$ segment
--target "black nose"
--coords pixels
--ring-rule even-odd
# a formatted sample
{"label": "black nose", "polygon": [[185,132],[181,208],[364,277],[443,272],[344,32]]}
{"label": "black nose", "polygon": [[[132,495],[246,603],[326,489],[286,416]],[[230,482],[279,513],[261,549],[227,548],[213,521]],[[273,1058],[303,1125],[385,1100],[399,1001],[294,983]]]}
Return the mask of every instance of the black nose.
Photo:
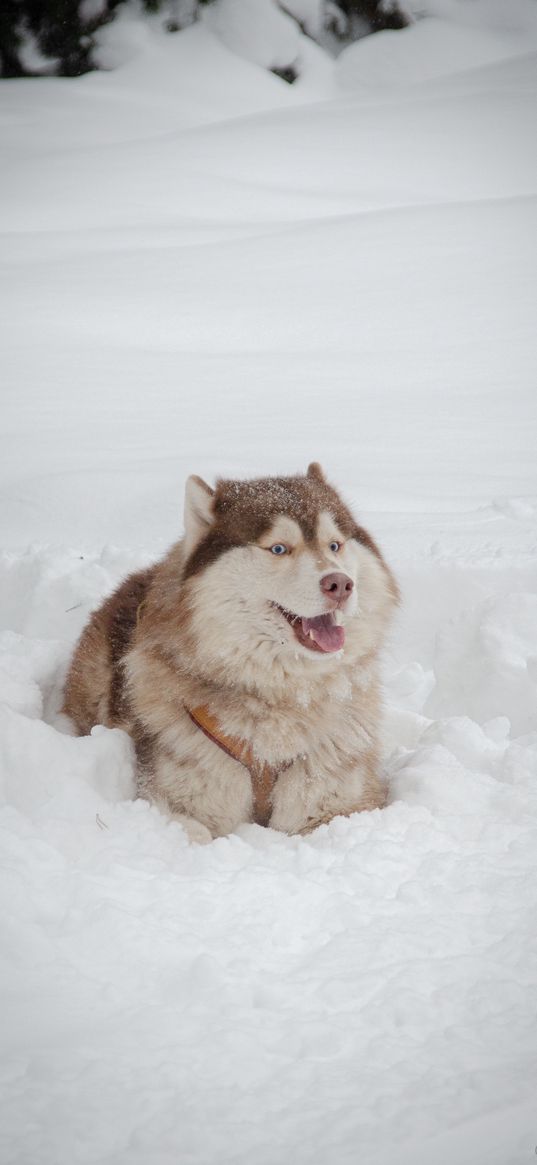
{"label": "black nose", "polygon": [[339,572],[332,572],[320,578],[320,586],[324,595],[337,601],[348,598],[353,590],[354,585],[352,579],[343,573]]}

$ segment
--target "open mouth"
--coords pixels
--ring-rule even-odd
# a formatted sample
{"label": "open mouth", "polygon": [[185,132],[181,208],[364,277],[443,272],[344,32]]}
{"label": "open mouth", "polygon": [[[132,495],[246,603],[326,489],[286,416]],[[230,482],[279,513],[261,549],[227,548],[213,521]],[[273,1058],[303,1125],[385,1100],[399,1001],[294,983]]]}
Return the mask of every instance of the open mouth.
{"label": "open mouth", "polygon": [[311,618],[302,617],[286,610],[277,604],[274,604],[293,629],[296,638],[301,645],[314,652],[329,653],[337,652],[344,646],[345,636],[345,629],[336,622],[336,616],[334,612],[330,612]]}

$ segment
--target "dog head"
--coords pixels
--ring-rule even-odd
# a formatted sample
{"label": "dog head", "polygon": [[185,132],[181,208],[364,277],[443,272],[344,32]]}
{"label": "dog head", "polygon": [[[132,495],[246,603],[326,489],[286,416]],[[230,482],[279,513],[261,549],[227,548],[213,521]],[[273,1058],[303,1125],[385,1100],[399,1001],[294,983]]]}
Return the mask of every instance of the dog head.
{"label": "dog head", "polygon": [[185,501],[185,537],[183,543],[183,580],[196,654],[225,668],[250,669],[280,662],[289,670],[319,665],[334,666],[344,657],[359,658],[378,646],[389,614],[397,598],[397,586],[376,545],[326,479],[320,466],[313,462],[304,476],[237,481],[219,481],[214,490],[198,477],[188,478]]}

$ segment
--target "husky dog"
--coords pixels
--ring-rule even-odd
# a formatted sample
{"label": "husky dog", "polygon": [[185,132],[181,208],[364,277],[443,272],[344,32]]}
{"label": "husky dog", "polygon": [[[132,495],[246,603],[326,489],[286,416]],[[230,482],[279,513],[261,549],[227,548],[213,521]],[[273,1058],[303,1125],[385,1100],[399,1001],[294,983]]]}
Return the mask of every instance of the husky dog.
{"label": "husky dog", "polygon": [[218,482],[214,490],[195,475],[186,482],[184,537],[159,564],[129,576],[91,618],[79,641],[67,679],[63,709],[82,735],[98,724],[123,728],[134,738],[140,791],[181,822],[191,840],[203,842],[232,832],[240,823],[254,821],[291,834],[305,834],[334,817],[381,806],[385,797],[379,774],[379,650],[398,595],[396,583],[374,541],[355,519],[315,462],[304,476]]}

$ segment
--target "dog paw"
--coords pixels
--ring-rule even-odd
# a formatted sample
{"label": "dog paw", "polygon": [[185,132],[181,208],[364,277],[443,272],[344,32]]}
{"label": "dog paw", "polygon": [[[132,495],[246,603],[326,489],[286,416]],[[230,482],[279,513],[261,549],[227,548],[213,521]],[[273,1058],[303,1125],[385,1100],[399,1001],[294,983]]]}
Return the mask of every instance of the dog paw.
{"label": "dog paw", "polygon": [[175,818],[182,826],[190,842],[199,845],[205,845],[210,843],[213,839],[209,829],[195,819],[184,816],[179,816]]}

